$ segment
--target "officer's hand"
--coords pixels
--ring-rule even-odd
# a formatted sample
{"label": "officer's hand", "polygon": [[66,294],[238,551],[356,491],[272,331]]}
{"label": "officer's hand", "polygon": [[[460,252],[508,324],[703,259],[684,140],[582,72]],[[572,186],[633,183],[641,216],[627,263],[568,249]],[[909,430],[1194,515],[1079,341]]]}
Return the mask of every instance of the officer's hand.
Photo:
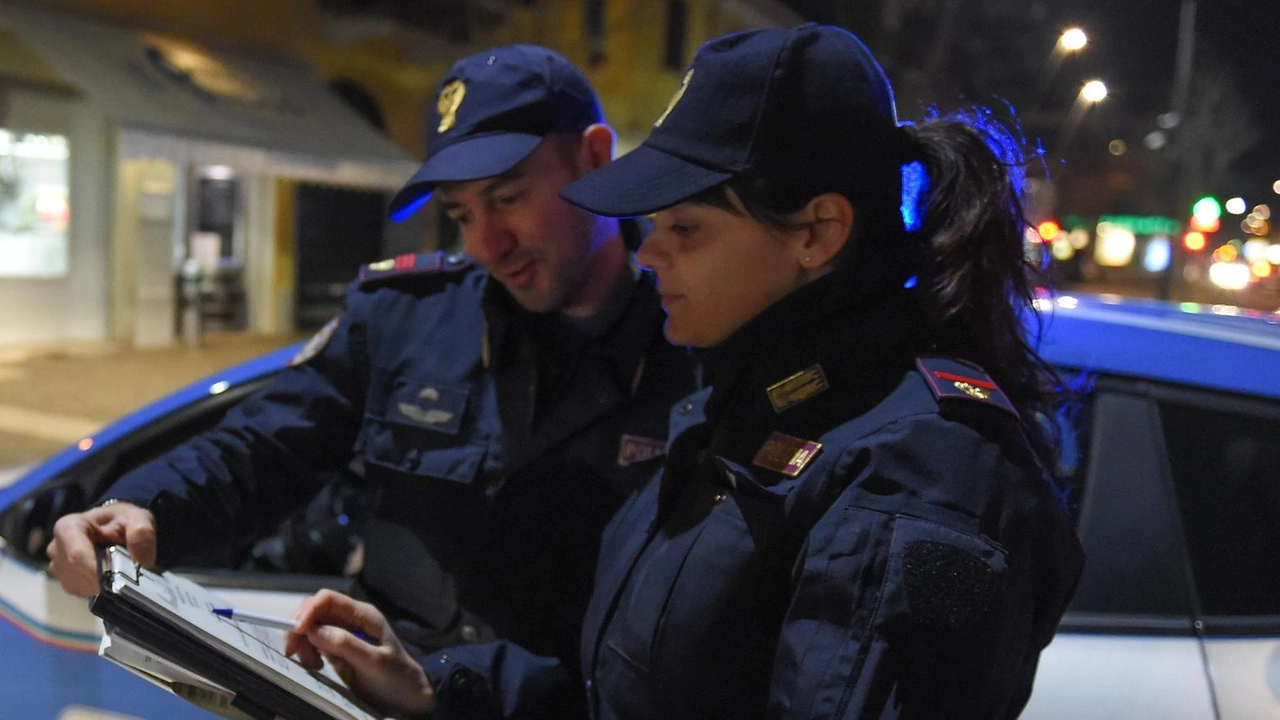
{"label": "officer's hand", "polygon": [[130,503],[116,502],[106,506],[64,516],[56,521],[53,531],[53,538],[47,547],[51,570],[67,592],[84,598],[98,593],[99,585],[96,568],[95,544],[112,544],[123,545],[137,562],[148,568],[154,565],[156,557],[156,540],[155,519],[150,511]]}
{"label": "officer's hand", "polygon": [[[358,697],[387,712],[415,716],[433,711],[436,703],[433,689],[423,669],[405,650],[393,633],[387,620],[374,606],[330,590],[322,590],[302,603],[294,618],[297,622],[297,631],[288,635],[285,646],[286,655],[298,655],[301,665],[317,671],[322,665],[321,655],[328,660],[337,673]],[[352,631],[359,631],[373,641],[359,639]]]}

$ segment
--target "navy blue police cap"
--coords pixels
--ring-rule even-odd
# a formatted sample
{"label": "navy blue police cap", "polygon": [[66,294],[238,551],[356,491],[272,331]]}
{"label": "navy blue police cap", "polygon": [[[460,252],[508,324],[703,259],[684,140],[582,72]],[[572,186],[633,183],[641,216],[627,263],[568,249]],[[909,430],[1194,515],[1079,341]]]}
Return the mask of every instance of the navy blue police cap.
{"label": "navy blue police cap", "polygon": [[622,217],[642,215],[666,208],[749,171],[784,181],[792,177],[811,183],[830,177],[845,187],[862,185],[868,193],[898,193],[900,167],[906,141],[897,123],[892,90],[878,62],[858,38],[843,29],[809,23],[792,29],[768,28],[729,35],[706,43],[698,51],[666,109],[655,122],[647,139],[632,152],[568,185],[560,193],[567,201],[600,215]]}
{"label": "navy blue police cap", "polygon": [[428,120],[426,161],[390,202],[390,217],[401,221],[427,202],[437,183],[480,179],[504,173],[528,156],[546,135],[558,132],[579,132],[603,119],[600,104],[589,82],[571,62],[553,51],[536,45],[520,44],[492,48],[465,58],[455,63],[439,84],[437,101]]}

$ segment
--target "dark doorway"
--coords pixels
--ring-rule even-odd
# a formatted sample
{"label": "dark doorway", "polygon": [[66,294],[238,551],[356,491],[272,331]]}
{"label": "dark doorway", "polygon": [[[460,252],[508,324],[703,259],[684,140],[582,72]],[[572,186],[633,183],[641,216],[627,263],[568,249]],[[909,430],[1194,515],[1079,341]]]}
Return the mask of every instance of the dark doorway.
{"label": "dark doorway", "polygon": [[384,253],[384,211],[389,198],[385,193],[307,184],[300,184],[297,188],[297,286],[295,318],[297,329],[304,331],[315,330],[341,311],[345,292],[360,266],[380,259]]}

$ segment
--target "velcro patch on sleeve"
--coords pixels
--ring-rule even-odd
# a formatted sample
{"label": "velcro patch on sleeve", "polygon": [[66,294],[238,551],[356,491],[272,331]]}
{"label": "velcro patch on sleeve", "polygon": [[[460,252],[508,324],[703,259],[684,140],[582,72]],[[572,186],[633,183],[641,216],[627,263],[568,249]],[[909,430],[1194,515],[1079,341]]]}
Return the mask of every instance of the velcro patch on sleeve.
{"label": "velcro patch on sleeve", "polygon": [[943,357],[921,357],[916,360],[917,366],[940,405],[946,402],[957,401],[976,402],[996,407],[1019,418],[1018,410],[990,376],[981,368],[974,364],[957,358]]}
{"label": "velcro patch on sleeve", "polygon": [[922,539],[906,544],[902,562],[903,581],[915,629],[951,633],[962,633],[977,625],[990,609],[1001,590],[1003,580],[1001,575],[986,562],[969,552],[948,543]]}

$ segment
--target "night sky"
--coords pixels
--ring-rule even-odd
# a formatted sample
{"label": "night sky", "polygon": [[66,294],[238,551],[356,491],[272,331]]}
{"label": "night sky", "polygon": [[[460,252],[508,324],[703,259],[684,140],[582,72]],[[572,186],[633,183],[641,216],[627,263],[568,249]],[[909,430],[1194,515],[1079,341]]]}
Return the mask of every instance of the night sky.
{"label": "night sky", "polygon": [[[1248,179],[1233,190],[1260,201],[1277,199],[1270,189],[1271,182],[1280,178],[1280,80],[1280,3],[1276,0],[1199,0],[1196,4],[1195,64],[1215,63],[1223,67],[1244,94],[1261,134],[1252,151],[1236,163],[1237,172]],[[1059,18],[1080,22],[1091,38],[1088,56],[1079,59],[1107,81],[1112,94],[1108,102],[1122,103],[1131,109],[1157,111],[1171,102],[1181,0],[1060,0],[1054,11]],[[1190,102],[1196,98],[1193,85]]]}
{"label": "night sky", "polygon": [[[1042,42],[1048,49],[1059,31],[1073,24],[1085,28],[1090,44],[1082,53],[1065,58],[1054,74],[1052,91],[1041,101],[1041,110],[1053,113],[1068,107],[1083,80],[1096,77],[1105,81],[1110,91],[1106,104],[1091,112],[1080,133],[1127,135],[1128,143],[1140,142],[1144,134],[1156,128],[1156,117],[1171,108],[1182,0],[1025,0],[1013,3],[1008,0],[961,0],[964,13],[974,16],[986,15],[996,38],[993,46],[1010,52],[999,61],[1038,64],[1027,50]],[[1243,193],[1251,201],[1280,203],[1270,186],[1280,175],[1280,0],[1196,0],[1194,60],[1198,68],[1217,64],[1240,90],[1260,136],[1252,148],[1232,165],[1233,187],[1219,189],[1224,193]],[[873,34],[884,0],[786,0],[794,9],[817,21],[834,21],[843,10],[855,32]],[[1029,103],[1025,86],[1031,78],[1010,73],[1005,78],[969,64],[958,71],[977,81],[970,89],[981,102],[1000,95],[1012,99],[1025,118],[1036,103]],[[919,28],[921,43],[905,46],[903,52],[926,57],[933,28]],[[907,78],[893,67],[892,58],[882,57],[897,88],[903,90]],[[1022,23],[998,28],[992,18],[1016,15]],[[904,7],[920,6],[921,0],[900,0]],[[947,97],[925,97],[929,101],[947,102]],[[935,0],[932,17],[944,3]],[[904,94],[900,92],[900,111],[904,110]],[[1093,141],[1106,142],[1107,138],[1094,136]],[[908,117],[913,108],[905,104]]]}

